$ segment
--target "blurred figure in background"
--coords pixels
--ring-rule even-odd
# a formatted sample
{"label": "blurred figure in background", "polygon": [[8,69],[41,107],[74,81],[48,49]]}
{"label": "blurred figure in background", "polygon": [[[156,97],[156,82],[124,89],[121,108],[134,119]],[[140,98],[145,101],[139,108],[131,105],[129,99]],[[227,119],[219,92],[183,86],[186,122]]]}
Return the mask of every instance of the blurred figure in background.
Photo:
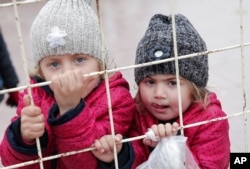
{"label": "blurred figure in background", "polygon": [[[7,47],[6,42],[5,44],[4,38],[1,31],[1,27],[0,29],[0,90],[12,88],[17,87],[17,85],[19,82],[19,80],[14,67],[13,66],[10,57]],[[13,106],[17,106],[18,102],[18,91],[14,92],[8,93],[8,98],[6,102],[7,105],[12,107]],[[0,101],[1,103],[4,98],[4,94],[1,94],[0,97]]]}

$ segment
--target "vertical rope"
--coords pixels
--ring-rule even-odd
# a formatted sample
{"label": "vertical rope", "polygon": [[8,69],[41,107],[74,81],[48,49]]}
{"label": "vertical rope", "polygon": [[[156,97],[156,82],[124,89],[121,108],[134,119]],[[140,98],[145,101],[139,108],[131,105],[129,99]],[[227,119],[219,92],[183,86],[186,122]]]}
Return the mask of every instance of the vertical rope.
{"label": "vertical rope", "polygon": [[[181,129],[192,127],[218,121],[219,120],[228,119],[229,117],[244,116],[244,126],[245,148],[246,152],[248,152],[248,144],[247,121],[247,114],[249,115],[250,111],[246,111],[247,97],[246,99],[245,72],[245,65],[244,46],[249,46],[249,43],[243,44],[243,9],[242,0],[240,0],[240,29],[241,41],[240,48],[241,46],[242,78],[243,102],[243,112],[238,114],[234,114],[230,116],[226,117],[213,119],[209,121],[205,121],[184,126],[182,120],[180,121],[181,125]],[[16,0],[11,0],[14,7],[18,34],[19,41],[24,64],[23,64],[27,78],[27,85],[23,88],[14,88],[13,92],[19,90],[26,88],[33,104],[31,89],[32,85],[34,87],[42,86],[42,83],[33,85],[29,83],[27,64],[27,62],[25,59],[25,54],[23,44],[21,31],[17,7],[17,3],[18,4],[22,2],[16,2]],[[107,91],[108,105],[109,113],[112,135],[114,135],[114,129],[112,113],[112,109],[111,105],[109,88],[108,73],[114,72],[119,70],[123,70],[137,67],[135,66],[129,66],[112,70],[106,70],[106,64],[105,66],[106,61],[104,56],[105,82]],[[40,159],[32,161],[29,161],[11,166],[5,167],[6,169],[19,167],[25,166],[36,163],[40,162],[40,168],[43,168],[42,164],[43,165],[42,161],[50,160],[53,159],[63,157],[70,155],[70,153],[59,154],[59,155],[52,157],[46,157],[42,159],[40,144],[39,140],[40,139],[36,138],[37,144],[38,154]],[[176,40],[175,23],[174,12],[172,12],[173,31],[174,45],[175,56],[176,64],[175,62],[176,70],[177,81],[178,93],[178,98],[181,98],[179,89],[178,84],[179,86],[179,69],[178,65]],[[230,49],[238,48],[239,45],[231,47],[225,47],[223,50],[219,49],[212,51],[208,51],[207,54],[210,53],[217,52]],[[123,142],[136,140],[143,139],[145,135],[141,136],[138,136],[135,138],[124,139]],[[102,30],[100,22],[99,5],[99,0],[96,0],[97,2],[98,13],[100,30]],[[0,93],[1,94],[12,91],[12,89],[7,90],[1,90]],[[104,49],[103,43],[102,46],[102,56]],[[102,34],[100,32],[101,42],[102,43]],[[181,119],[182,117],[181,110],[179,111]],[[45,83],[43,85],[48,85],[49,83]],[[36,1],[44,1],[42,0],[33,0]],[[193,57],[197,55],[191,54]],[[115,160],[117,164],[117,156]],[[76,153],[81,153],[79,152],[75,152],[71,154]],[[179,109],[182,110],[180,105]],[[2,4],[0,7],[4,7]],[[116,169],[118,166],[116,163]],[[30,0],[25,0],[28,2]],[[84,150],[80,152],[85,152]]]}
{"label": "vertical rope", "polygon": [[[25,4],[39,2],[44,1],[46,0],[22,0],[24,1],[19,1],[15,3],[18,5]],[[13,6],[13,3],[11,2],[7,3],[4,3],[0,4],[0,8],[3,7]]]}
{"label": "vertical rope", "polygon": [[101,44],[102,52],[103,64],[105,72],[104,74],[105,78],[105,84],[107,97],[108,105],[109,118],[110,120],[111,133],[113,137],[114,145],[114,156],[115,168],[118,169],[119,169],[118,163],[117,152],[116,145],[114,140],[115,134],[114,124],[113,117],[112,108],[110,92],[109,78],[108,76],[106,60],[106,52],[105,47],[103,42],[103,38],[102,25],[100,14],[100,5],[99,0],[96,0],[97,10],[98,19],[99,23]]}
{"label": "vertical rope", "polygon": [[[16,23],[18,35],[19,42],[21,50],[22,57],[23,63],[23,67],[25,71],[26,78],[28,89],[27,87],[29,97],[30,97],[31,102],[32,106],[34,103],[32,95],[31,86],[30,88],[29,78],[28,67],[25,52],[23,42],[22,33],[20,23],[19,15],[17,7],[16,0],[12,0],[14,9],[14,11],[16,19]],[[43,169],[42,156],[40,142],[39,138],[36,138],[36,143],[38,151],[38,155],[40,160],[40,168]]]}
{"label": "vertical rope", "polygon": [[245,78],[245,64],[244,47],[243,45],[244,41],[244,37],[243,20],[243,5],[242,0],[238,1],[240,2],[240,33],[241,55],[241,62],[242,80],[242,84],[243,102],[243,107],[244,117],[243,115],[244,121],[243,120],[244,126],[244,132],[245,148],[245,152],[248,152],[248,129],[247,124],[248,118],[247,120],[246,105],[246,100],[247,102],[246,95]]}
{"label": "vertical rope", "polygon": [[181,95],[180,80],[179,71],[178,54],[177,44],[176,35],[176,28],[175,17],[174,4],[174,0],[171,0],[171,8],[172,24],[173,35],[174,51],[174,57],[175,61],[176,75],[177,84],[178,100],[179,117],[180,119],[180,126],[182,127],[181,130],[181,135],[184,135],[183,122],[182,105]]}

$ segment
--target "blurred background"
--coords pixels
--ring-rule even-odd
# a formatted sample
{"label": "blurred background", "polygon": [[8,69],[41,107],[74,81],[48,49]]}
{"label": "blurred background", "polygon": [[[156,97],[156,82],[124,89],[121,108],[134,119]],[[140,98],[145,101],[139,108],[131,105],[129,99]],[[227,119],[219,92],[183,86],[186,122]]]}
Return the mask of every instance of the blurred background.
{"label": "blurred background", "polygon": [[[129,66],[134,64],[135,54],[137,44],[144,34],[150,19],[154,14],[158,13],[170,15],[172,11],[184,14],[192,23],[206,42],[208,50],[218,49],[230,46],[239,45],[241,40],[240,35],[240,0],[175,0],[172,9],[170,0],[159,0],[155,1],[149,0],[101,0],[100,5],[101,17],[104,36],[111,57],[114,57],[117,67],[122,67]],[[222,103],[223,109],[229,116],[243,111],[244,102],[243,95],[243,86],[245,86],[246,102],[246,110],[250,111],[250,47],[248,46],[243,49],[244,59],[244,67],[242,64],[242,54],[240,48],[209,54],[209,89],[216,92]],[[19,87],[26,84],[25,74],[18,37],[13,6],[0,7],[0,25],[14,65],[17,71],[20,80]],[[229,119],[230,127],[231,152],[249,152],[250,136],[250,115],[248,115],[248,120],[244,120],[243,116],[239,116]],[[31,51],[29,37],[30,28],[33,20],[46,1],[31,3],[20,5],[18,7],[25,51],[29,63],[31,55]],[[11,117],[15,115],[15,108],[11,108],[5,105],[5,100],[0,103],[0,139],[2,139],[5,130],[10,122]],[[242,0],[243,4],[243,26],[244,32],[243,42],[250,42],[250,0]],[[132,95],[134,95],[137,89],[134,80],[133,68],[121,71],[129,82]],[[0,0],[0,4],[8,3],[12,0]],[[248,129],[246,133],[244,131],[244,122]],[[93,1],[93,9],[97,8]],[[242,71],[244,68],[245,73],[243,78]],[[247,142],[245,138],[244,133],[247,135]]]}

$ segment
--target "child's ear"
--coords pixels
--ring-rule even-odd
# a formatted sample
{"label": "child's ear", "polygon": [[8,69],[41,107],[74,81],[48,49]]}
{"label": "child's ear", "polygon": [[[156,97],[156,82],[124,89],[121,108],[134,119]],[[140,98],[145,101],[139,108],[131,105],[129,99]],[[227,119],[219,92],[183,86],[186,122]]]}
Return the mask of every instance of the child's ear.
{"label": "child's ear", "polygon": [[[99,71],[103,71],[104,69],[104,65],[100,62],[98,61],[100,60],[96,60],[99,62]],[[104,74],[101,74],[99,75],[100,79],[104,79]]]}
{"label": "child's ear", "polygon": [[40,67],[39,69],[38,67],[37,74],[40,78],[45,79],[45,77]]}
{"label": "child's ear", "polygon": [[43,79],[45,79],[42,71],[39,65],[38,65],[34,66],[34,67],[31,73],[32,76],[37,76]]}

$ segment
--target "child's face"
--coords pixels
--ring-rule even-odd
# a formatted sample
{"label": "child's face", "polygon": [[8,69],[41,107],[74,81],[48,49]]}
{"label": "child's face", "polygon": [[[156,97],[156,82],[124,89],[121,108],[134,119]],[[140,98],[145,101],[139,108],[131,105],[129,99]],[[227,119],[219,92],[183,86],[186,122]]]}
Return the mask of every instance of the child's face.
{"label": "child's face", "polygon": [[[46,57],[40,61],[40,73],[45,80],[47,81],[51,81],[54,76],[62,75],[66,73],[67,72],[73,71],[80,70],[82,74],[82,79],[84,74],[87,74],[92,72],[96,72],[100,71],[100,64],[97,59],[88,55],[81,54],[78,54],[74,55],[68,55],[52,56]],[[99,79],[96,75],[96,77],[92,77],[91,84],[89,84],[90,89],[89,92],[90,92],[95,88],[99,81]],[[65,81],[64,83],[70,83],[66,81]]]}
{"label": "child's face", "polygon": [[96,58],[92,57],[88,55],[82,54],[77,54],[75,55],[64,55],[52,56],[46,57],[40,61],[40,67],[41,73],[46,81],[50,81],[51,80],[53,76],[61,74],[67,72],[67,71],[80,70],[85,74],[93,72],[97,72],[100,71],[100,67],[99,63]]}
{"label": "child's face", "polygon": [[[165,121],[173,119],[179,116],[178,98],[177,83],[176,76],[174,75],[155,75],[143,79],[139,84],[139,87],[142,103],[149,112],[158,119],[161,120]],[[180,77],[180,82],[182,106],[182,112],[185,112],[191,104],[192,102],[192,89],[190,83],[186,82],[188,81]]]}

